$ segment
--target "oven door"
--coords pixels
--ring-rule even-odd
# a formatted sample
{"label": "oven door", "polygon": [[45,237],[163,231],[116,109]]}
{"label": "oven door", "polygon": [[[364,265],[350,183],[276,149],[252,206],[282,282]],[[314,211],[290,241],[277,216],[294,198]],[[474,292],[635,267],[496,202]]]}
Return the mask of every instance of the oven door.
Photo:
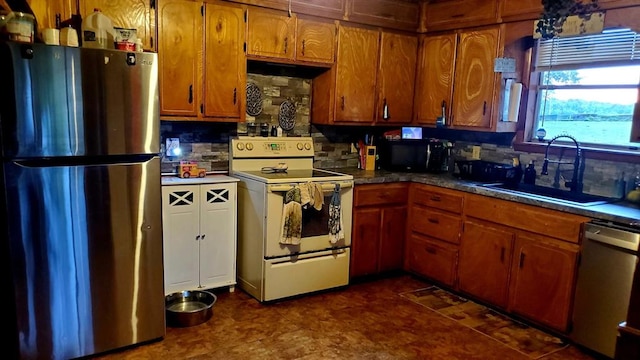
{"label": "oven door", "polygon": [[[319,182],[323,189],[324,203],[321,210],[317,211],[312,207],[303,210],[302,231],[302,238],[300,244],[296,245],[286,244],[280,244],[282,233],[282,221],[285,193],[295,187],[297,183],[275,184],[267,185],[266,220],[266,237],[264,253],[266,259],[286,256],[292,254],[315,252],[330,249],[350,246],[351,238],[352,205],[353,199],[353,181],[333,181],[329,182]],[[340,185],[341,215],[344,235],[344,239],[332,244],[329,237],[328,214],[329,204],[336,185]]]}

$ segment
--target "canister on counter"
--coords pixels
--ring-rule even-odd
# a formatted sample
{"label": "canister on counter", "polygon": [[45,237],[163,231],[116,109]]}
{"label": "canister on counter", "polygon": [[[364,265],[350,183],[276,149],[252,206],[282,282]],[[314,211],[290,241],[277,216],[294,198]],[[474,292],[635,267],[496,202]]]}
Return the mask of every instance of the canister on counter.
{"label": "canister on counter", "polygon": [[33,43],[34,41],[35,18],[33,15],[21,12],[15,12],[0,12],[0,39],[28,43]]}

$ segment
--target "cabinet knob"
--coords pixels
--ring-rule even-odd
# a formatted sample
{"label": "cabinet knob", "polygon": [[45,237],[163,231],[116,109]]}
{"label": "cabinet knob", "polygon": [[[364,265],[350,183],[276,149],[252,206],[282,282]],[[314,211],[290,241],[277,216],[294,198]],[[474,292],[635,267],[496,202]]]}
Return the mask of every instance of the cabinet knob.
{"label": "cabinet knob", "polygon": [[192,83],[189,87],[188,94],[188,103],[191,104],[193,103],[193,86]]}
{"label": "cabinet knob", "polygon": [[235,105],[237,102],[237,88],[234,88],[233,93],[233,104]]}
{"label": "cabinet knob", "polygon": [[426,247],[425,250],[428,253],[432,254],[436,254],[436,250],[434,248],[430,247]]}
{"label": "cabinet knob", "polygon": [[345,96],[341,96],[341,110],[344,110],[345,108]]}
{"label": "cabinet knob", "polygon": [[434,218],[428,218],[428,221],[431,223],[435,224],[439,224],[439,220]]}
{"label": "cabinet knob", "polygon": [[206,235],[207,234],[203,234],[203,236],[202,234],[200,240],[204,240]]}
{"label": "cabinet knob", "polygon": [[288,46],[288,37],[285,37],[284,40],[284,54],[287,54]]}
{"label": "cabinet knob", "polygon": [[441,200],[442,199],[438,196],[434,195],[430,197],[430,200],[436,202],[440,202]]}
{"label": "cabinet knob", "polygon": [[306,40],[303,39],[302,42],[302,49],[301,53],[304,57],[305,54]]}
{"label": "cabinet knob", "polygon": [[383,112],[382,116],[383,120],[387,120],[390,119],[389,108],[386,97],[385,99],[384,97],[383,104]]}

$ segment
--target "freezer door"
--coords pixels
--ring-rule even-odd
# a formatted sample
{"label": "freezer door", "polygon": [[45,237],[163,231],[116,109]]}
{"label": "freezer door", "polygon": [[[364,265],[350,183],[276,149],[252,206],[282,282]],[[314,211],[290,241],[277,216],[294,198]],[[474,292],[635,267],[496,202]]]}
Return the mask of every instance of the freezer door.
{"label": "freezer door", "polygon": [[16,346],[20,359],[50,358],[63,359],[79,357],[163,337],[165,333],[160,176],[160,159],[155,157],[146,162],[74,166],[33,167],[15,163],[4,163],[6,186],[6,208],[7,224],[2,238],[9,253],[3,260],[10,264],[11,302],[15,308]]}
{"label": "freezer door", "polygon": [[159,153],[159,108],[157,62],[157,53],[129,53],[124,51],[29,44],[0,43],[0,86],[3,96],[0,100],[0,105],[2,156],[9,159],[20,159],[44,157],[124,155]]}

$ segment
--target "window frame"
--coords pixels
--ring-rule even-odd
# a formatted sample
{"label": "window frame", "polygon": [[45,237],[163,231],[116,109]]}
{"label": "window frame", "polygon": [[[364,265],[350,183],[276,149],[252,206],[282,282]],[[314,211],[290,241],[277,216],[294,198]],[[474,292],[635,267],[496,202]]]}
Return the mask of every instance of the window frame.
{"label": "window frame", "polygon": [[[536,108],[538,93],[538,88],[541,76],[539,71],[534,71],[534,66],[535,46],[531,46],[526,50],[525,57],[526,63],[523,70],[523,80],[528,91],[523,104],[524,116],[520,116],[517,127],[516,134],[513,143],[514,150],[532,153],[545,153],[549,139],[548,138],[541,142],[536,140],[534,134],[537,129],[534,129],[538,109]],[[581,147],[589,158],[593,159],[617,161],[632,163],[640,163],[640,81],[638,87],[638,99],[634,107],[634,111],[632,120],[631,139],[638,141],[637,149],[625,148],[621,146],[614,146],[586,144],[581,144]],[[561,142],[555,142],[550,149],[552,153],[558,151],[563,148],[573,148],[572,144],[564,144]],[[596,66],[607,66],[604,63]]]}

